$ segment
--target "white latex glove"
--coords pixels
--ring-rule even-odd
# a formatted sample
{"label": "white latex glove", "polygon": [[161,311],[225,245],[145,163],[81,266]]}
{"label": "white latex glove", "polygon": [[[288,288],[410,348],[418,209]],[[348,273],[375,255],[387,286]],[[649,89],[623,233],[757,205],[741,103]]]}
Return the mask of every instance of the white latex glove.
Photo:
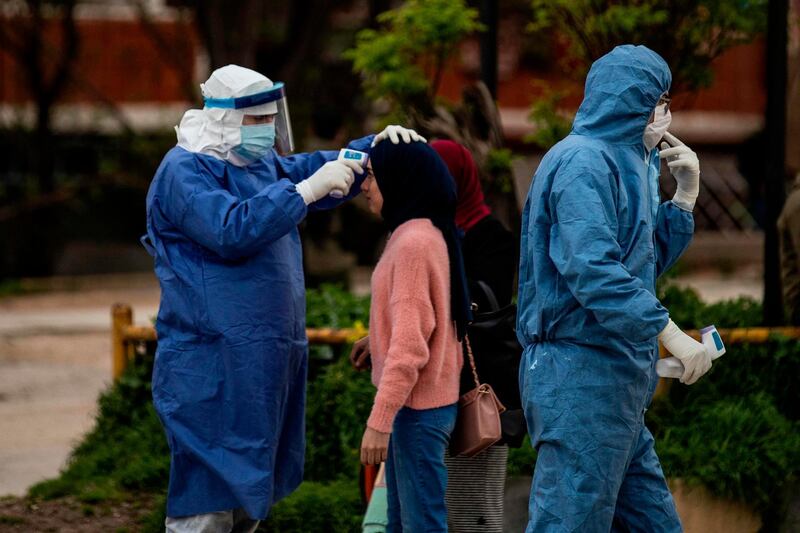
{"label": "white latex glove", "polygon": [[661,342],[667,350],[681,361],[684,366],[684,372],[679,382],[689,385],[694,383],[712,367],[711,356],[703,344],[697,341],[685,333],[670,319],[667,325],[658,337]]}
{"label": "white latex glove", "polygon": [[342,197],[347,195],[355,179],[354,172],[363,173],[362,167],[356,162],[351,160],[334,160],[326,163],[308,178],[296,184],[296,190],[302,197],[306,205],[319,201],[332,192],[337,191]]}
{"label": "white latex glove", "polygon": [[699,193],[700,168],[697,154],[676,137],[667,131],[663,138],[668,142],[661,142],[660,158],[665,159],[672,175],[674,176],[677,182],[677,189],[672,201],[679,207],[688,211],[692,211]]}
{"label": "white latex glove", "polygon": [[381,132],[375,136],[371,145],[373,147],[388,137],[393,144],[399,144],[400,138],[406,143],[418,141],[427,143],[427,140],[412,129],[410,129],[397,125],[389,125]]}

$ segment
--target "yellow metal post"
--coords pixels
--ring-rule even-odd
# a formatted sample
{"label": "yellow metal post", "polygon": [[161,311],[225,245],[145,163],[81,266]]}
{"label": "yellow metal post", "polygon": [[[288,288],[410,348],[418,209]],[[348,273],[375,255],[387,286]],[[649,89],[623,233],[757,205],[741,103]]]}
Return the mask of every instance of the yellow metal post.
{"label": "yellow metal post", "polygon": [[126,344],[125,329],[133,324],[133,312],[131,306],[124,304],[115,304],[112,308],[112,376],[115,381],[122,375],[127,365],[128,359],[128,353]]}
{"label": "yellow metal post", "polygon": [[[128,364],[128,359],[134,357],[133,342],[157,341],[156,330],[151,326],[134,326],[132,308],[125,304],[115,304],[112,309],[113,379],[119,379]],[[767,342],[774,336],[800,339],[800,327],[786,327],[784,328],[751,328],[719,329],[720,335],[727,346],[745,343],[761,344]],[[349,344],[367,335],[369,331],[360,323],[356,323],[353,328],[344,329],[322,328],[310,328],[306,330],[309,344],[321,344],[338,345]],[[659,396],[665,394],[674,380],[660,379],[655,395]],[[660,357],[669,357],[670,355],[659,342]],[[686,331],[690,335],[699,341],[701,334],[697,331]]]}

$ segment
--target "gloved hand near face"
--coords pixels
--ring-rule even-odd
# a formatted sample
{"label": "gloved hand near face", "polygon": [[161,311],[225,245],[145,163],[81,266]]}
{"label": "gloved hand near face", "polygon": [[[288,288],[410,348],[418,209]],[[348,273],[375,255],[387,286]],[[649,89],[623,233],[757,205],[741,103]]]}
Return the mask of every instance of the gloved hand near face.
{"label": "gloved hand near face", "polygon": [[667,325],[657,337],[669,352],[680,360],[684,366],[684,372],[679,381],[688,385],[693,384],[711,368],[712,364],[711,357],[704,345],[685,333],[670,319]]}
{"label": "gloved hand near face", "polygon": [[406,128],[398,125],[390,125],[376,135],[372,143],[373,147],[388,137],[393,144],[399,144],[401,137],[404,143],[418,142],[428,142],[425,138],[419,135],[415,130]]}
{"label": "gloved hand near face", "polygon": [[686,211],[692,211],[699,193],[699,185],[700,173],[699,160],[695,152],[676,137],[668,132],[664,132],[664,141],[661,145],[660,158],[665,159],[672,175],[674,176],[677,182],[677,189],[672,202]]}
{"label": "gloved hand near face", "polygon": [[307,205],[320,200],[332,192],[337,190],[343,197],[348,194],[355,178],[354,173],[363,173],[362,167],[356,162],[351,160],[334,160],[326,163],[307,179],[297,183],[296,189]]}

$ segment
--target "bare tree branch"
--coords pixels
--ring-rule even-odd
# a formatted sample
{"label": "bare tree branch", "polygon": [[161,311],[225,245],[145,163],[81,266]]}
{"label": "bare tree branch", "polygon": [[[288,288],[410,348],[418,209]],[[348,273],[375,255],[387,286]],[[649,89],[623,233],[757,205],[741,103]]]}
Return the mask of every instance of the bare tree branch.
{"label": "bare tree branch", "polygon": [[75,0],[64,0],[64,12],[61,18],[61,26],[63,34],[62,41],[62,47],[63,52],[57,56],[57,62],[54,74],[47,86],[46,90],[50,101],[55,102],[64,91],[69,80],[71,69],[78,55],[78,33],[74,15]]}
{"label": "bare tree branch", "polygon": [[159,57],[164,58],[164,64],[176,73],[181,83],[181,88],[185,98],[189,101],[196,102],[197,98],[193,76],[193,63],[191,55],[192,49],[189,39],[168,39],[158,27],[147,9],[146,0],[131,0],[138,13],[138,19],[143,29],[157,48],[160,53]]}
{"label": "bare tree branch", "polygon": [[235,2],[226,2],[222,0],[196,0],[195,5],[195,10],[198,27],[209,52],[211,68],[217,68],[229,63],[234,63],[251,68],[255,67],[255,55],[260,18],[257,13],[262,4],[256,0],[239,0]]}
{"label": "bare tree branch", "polygon": [[[4,40],[17,43],[9,49],[22,71],[27,82],[27,88],[36,106],[36,141],[43,145],[49,145],[52,134],[51,127],[52,107],[65,90],[70,80],[70,75],[78,54],[79,38],[74,16],[75,0],[61,0],[55,3],[48,3],[41,0],[26,0],[26,13],[3,24],[6,30],[11,26],[16,26],[19,40],[10,37],[7,31],[2,32]],[[39,189],[49,194],[53,189],[53,170],[54,162],[52,152],[47,150],[36,160]],[[60,32],[60,42],[58,46],[49,46],[45,38],[53,33],[48,31],[48,18],[44,15],[47,4],[61,8],[54,11],[59,14]]]}

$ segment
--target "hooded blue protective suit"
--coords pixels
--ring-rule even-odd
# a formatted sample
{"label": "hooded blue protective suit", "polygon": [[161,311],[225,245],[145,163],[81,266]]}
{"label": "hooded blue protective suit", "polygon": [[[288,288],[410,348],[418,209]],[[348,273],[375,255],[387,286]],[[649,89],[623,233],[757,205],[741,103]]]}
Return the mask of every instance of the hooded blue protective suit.
{"label": "hooded blue protective suit", "polygon": [[546,154],[536,172],[523,213],[518,318],[518,337],[525,349],[520,371],[520,386],[530,434],[538,453],[530,503],[528,532],[553,531],[607,532],[612,529],[640,531],[681,531],[681,527],[643,416],[656,386],[657,335],[668,323],[668,313],[655,296],[655,278],[674,263],[690,242],[694,227],[692,215],[668,201],[659,205],[658,178],[660,167],[657,149],[647,154],[642,133],[659,99],[670,88],[671,74],[665,60],[644,46],[620,46],[594,63],[586,80],[584,99],[576,116],[571,133]]}
{"label": "hooded blue protective suit", "polygon": [[[305,333],[305,295],[301,244],[297,226],[308,210],[294,185],[337,156],[336,151],[280,157],[274,152],[246,167],[177,147],[168,152],[157,171],[147,197],[147,237],[162,291],[157,323],[158,345],[153,374],[153,403],[164,426],[171,451],[171,464],[167,516],[178,517],[242,508],[254,519],[264,519],[272,505],[293,491],[302,482],[305,444],[304,408],[307,365],[307,341]],[[307,208],[330,208],[347,199],[326,198]],[[373,135],[350,143],[352,149],[368,151]],[[358,193],[361,175],[351,189],[351,196]]]}

